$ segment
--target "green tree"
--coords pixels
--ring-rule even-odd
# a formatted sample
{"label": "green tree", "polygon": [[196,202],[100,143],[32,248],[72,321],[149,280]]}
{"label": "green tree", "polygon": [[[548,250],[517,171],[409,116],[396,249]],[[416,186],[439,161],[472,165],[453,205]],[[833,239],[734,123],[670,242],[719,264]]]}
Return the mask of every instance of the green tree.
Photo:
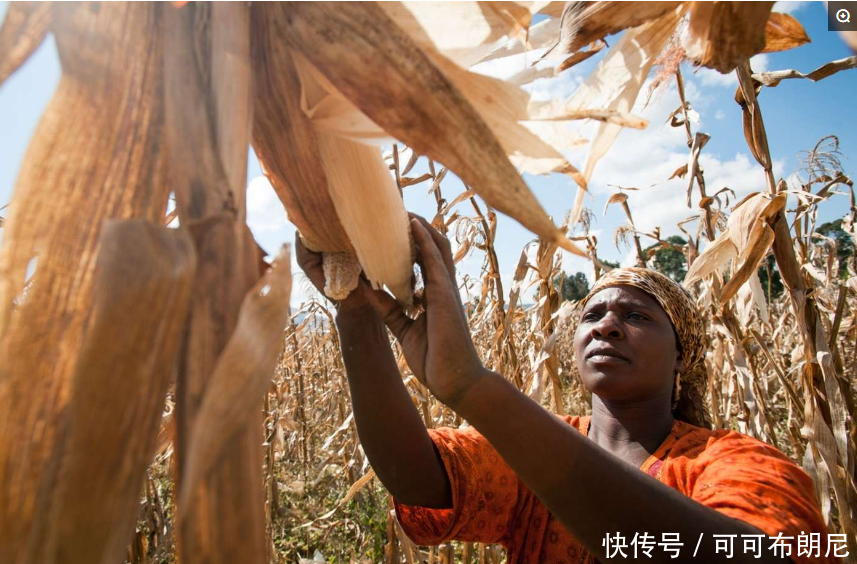
{"label": "green tree", "polygon": [[836,221],[825,223],[816,229],[817,233],[835,240],[837,245],[837,257],[839,261],[839,278],[847,278],[847,264],[850,258],[854,256],[855,250],[855,246],[850,234],[845,231],[842,227],[842,218]]}
{"label": "green tree", "polygon": [[[782,279],[777,267],[775,257],[770,253],[763,261],[758,272],[762,288],[768,302],[781,296],[784,290]],[[769,269],[771,273],[769,288],[768,273]]]}
{"label": "green tree", "polygon": [[[652,249],[657,248],[654,253],[653,265],[656,270],[669,277],[673,280],[679,282],[683,281],[687,272],[687,263],[685,255],[679,250],[671,246],[661,247],[658,243],[645,249],[647,253]],[[686,240],[679,236],[674,235],[667,238],[666,242],[682,247],[687,244]]]}
{"label": "green tree", "polygon": [[563,273],[558,274],[554,280],[554,286],[560,293],[564,300],[572,300],[577,301],[582,299],[588,294],[590,289],[588,281],[585,275],[581,271],[570,276]]}

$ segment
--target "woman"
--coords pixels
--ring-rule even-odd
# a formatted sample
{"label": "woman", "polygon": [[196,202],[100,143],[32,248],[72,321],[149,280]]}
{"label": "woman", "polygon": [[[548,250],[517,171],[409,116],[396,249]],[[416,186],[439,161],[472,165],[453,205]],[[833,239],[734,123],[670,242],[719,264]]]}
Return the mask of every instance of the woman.
{"label": "woman", "polygon": [[[735,432],[709,430],[706,411],[700,408],[705,382],[705,336],[701,317],[688,292],[665,277],[642,269],[621,269],[602,278],[585,301],[573,342],[582,382],[592,393],[592,417],[556,418],[481,363],[472,342],[458,294],[450,243],[424,220],[415,217],[410,220],[425,284],[425,313],[412,321],[389,295],[363,284],[338,306],[337,322],[359,438],[376,474],[395,499],[397,516],[408,535],[418,544],[435,544],[451,539],[503,544],[510,563],[563,563],[638,557],[653,561],[684,559],[751,561],[781,560],[784,555],[797,562],[834,562],[810,478],[773,447]],[[472,424],[472,428],[427,431],[405,388],[389,345],[385,324],[400,343],[411,371],[436,397]],[[298,262],[317,288],[324,285],[320,256],[306,250],[298,241]],[[819,544],[819,556],[797,555],[800,535]],[[782,533],[773,550],[771,537]]]}

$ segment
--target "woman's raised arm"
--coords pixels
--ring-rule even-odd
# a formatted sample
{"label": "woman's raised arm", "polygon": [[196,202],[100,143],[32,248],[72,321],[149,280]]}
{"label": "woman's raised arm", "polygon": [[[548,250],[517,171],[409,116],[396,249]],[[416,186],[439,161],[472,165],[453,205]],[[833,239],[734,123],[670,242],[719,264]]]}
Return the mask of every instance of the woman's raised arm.
{"label": "woman's raised arm", "polygon": [[[336,320],[350,391],[355,422],[362,447],[378,477],[392,495],[404,503],[435,508],[451,507],[452,499],[446,471],[436,451],[423,422],[404,385],[392,352],[384,323],[365,299],[366,285],[361,279],[359,286],[339,305]],[[298,263],[315,286],[320,289],[324,287],[324,277],[320,254],[308,251],[296,234],[296,247]]]}

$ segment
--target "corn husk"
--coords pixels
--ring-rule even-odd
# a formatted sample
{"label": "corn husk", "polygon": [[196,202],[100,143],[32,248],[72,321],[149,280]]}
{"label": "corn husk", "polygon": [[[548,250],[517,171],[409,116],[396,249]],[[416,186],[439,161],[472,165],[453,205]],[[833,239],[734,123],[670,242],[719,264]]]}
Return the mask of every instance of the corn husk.
{"label": "corn husk", "polygon": [[[485,199],[488,204],[520,221],[523,225],[573,252],[581,253],[551,222],[509,161],[501,145],[483,119],[462,94],[420,48],[375,4],[308,4],[291,5],[291,23],[282,24],[283,36],[316,67],[338,91],[384,130],[417,152],[444,164]],[[386,64],[378,66],[378,56],[385,57]],[[322,39],[336,37],[336,43]]]}

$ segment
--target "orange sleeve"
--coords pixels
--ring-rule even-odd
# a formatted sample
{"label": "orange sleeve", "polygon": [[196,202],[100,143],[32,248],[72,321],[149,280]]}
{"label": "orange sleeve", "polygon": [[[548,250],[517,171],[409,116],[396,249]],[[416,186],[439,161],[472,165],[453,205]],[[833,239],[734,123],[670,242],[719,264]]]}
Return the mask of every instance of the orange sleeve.
{"label": "orange sleeve", "polygon": [[[827,541],[828,531],[822,518],[811,477],[774,447],[748,436],[735,432],[731,432],[712,441],[690,470],[691,497],[706,506],[754,526],[770,537],[775,537],[781,533],[785,537],[794,537],[790,540],[792,561],[800,564],[840,562],[834,557],[824,557],[828,550]],[[810,533],[819,533],[820,546],[818,556],[813,548],[810,555],[799,553],[799,535],[809,538]],[[763,549],[767,551],[772,542],[763,539]],[[738,538],[734,547],[738,549]]]}
{"label": "orange sleeve", "polygon": [[410,539],[419,545],[435,545],[452,539],[472,542],[495,543],[507,537],[521,490],[519,479],[484,437],[473,428],[463,429],[440,428],[428,431],[444,463],[452,489],[453,505],[452,509],[433,509],[407,505],[395,502],[395,511],[401,526]]}

